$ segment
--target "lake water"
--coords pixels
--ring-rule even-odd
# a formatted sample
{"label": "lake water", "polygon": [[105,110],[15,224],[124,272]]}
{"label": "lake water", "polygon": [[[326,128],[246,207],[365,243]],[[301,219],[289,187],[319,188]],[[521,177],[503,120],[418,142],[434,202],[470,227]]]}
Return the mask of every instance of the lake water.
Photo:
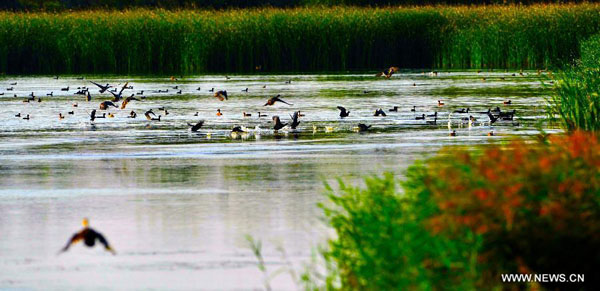
{"label": "lake water", "polygon": [[[536,126],[546,118],[544,98],[550,93],[548,79],[533,72],[512,76],[512,72],[443,72],[436,76],[419,72],[395,74],[390,80],[378,79],[370,75],[278,75],[228,76],[197,76],[174,81],[167,78],[129,77],[87,77],[85,81],[72,77],[4,77],[0,82],[0,130],[0,288],[53,289],[262,289],[263,277],[245,238],[247,234],[262,241],[267,270],[271,273],[291,263],[298,272],[329,234],[316,203],[323,200],[323,181],[334,183],[338,177],[350,183],[361,184],[361,176],[391,171],[399,174],[416,159],[422,159],[445,146],[466,146],[502,143],[520,136],[529,137],[537,133]],[[128,83],[134,88],[123,91],[124,97],[144,90],[145,100],[131,102],[125,110],[107,110],[116,116],[89,122],[89,112],[112,95],[100,93],[88,80],[114,84]],[[113,256],[98,247],[89,249],[77,244],[66,253],[56,256],[72,234],[80,229],[83,216],[90,218],[91,226],[105,235],[118,254]],[[274,133],[270,118],[276,114],[286,123],[296,109],[305,114],[297,131],[285,129]],[[480,113],[497,106],[506,111],[516,109],[516,120],[498,122],[490,126],[488,115]],[[282,273],[269,282],[277,290],[299,288],[288,273]],[[414,117],[439,111],[437,124],[431,125]],[[278,103],[270,107],[263,106],[267,99],[278,94],[293,106]],[[195,133],[190,132],[186,123],[201,120],[205,120],[204,128]],[[228,91],[229,99],[223,103],[212,96],[211,89]],[[147,121],[143,114],[149,108],[162,117],[160,121]],[[75,93],[82,86],[90,87],[92,102]],[[358,122],[373,125],[369,133],[355,133]],[[351,111],[349,118],[339,119],[338,104]],[[249,129],[247,133],[232,135],[229,130],[238,125]],[[470,127],[460,120],[470,115],[478,120]],[[43,102],[22,102],[31,92]],[[386,117],[372,116],[379,107],[388,113]],[[468,106],[471,114],[449,113]],[[448,119],[458,136],[449,136]],[[14,116],[18,113],[31,116],[28,121]],[[126,118],[132,109],[138,118]],[[388,112],[394,105],[399,107],[398,112]],[[507,107],[503,102],[510,99],[513,103]],[[258,118],[259,111],[268,117]],[[215,116],[218,108],[223,116]],[[285,258],[278,249],[285,249]]]}

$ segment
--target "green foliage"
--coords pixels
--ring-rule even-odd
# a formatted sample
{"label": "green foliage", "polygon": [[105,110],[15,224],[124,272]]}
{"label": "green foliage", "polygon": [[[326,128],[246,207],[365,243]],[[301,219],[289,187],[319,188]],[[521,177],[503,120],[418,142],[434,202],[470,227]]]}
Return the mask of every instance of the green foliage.
{"label": "green foliage", "polygon": [[553,118],[557,116],[565,128],[569,130],[581,129],[585,130],[596,131],[600,131],[600,78],[598,78],[600,71],[600,36],[595,36],[582,43],[581,48],[581,60],[579,64],[558,74],[556,79],[555,94],[551,95],[549,112]]}
{"label": "green foliage", "polygon": [[[504,285],[499,276],[504,273],[555,274],[585,273],[586,285],[598,284],[599,272],[596,264],[600,259],[600,146],[597,135],[584,132],[575,132],[568,136],[551,136],[546,143],[534,144],[518,141],[506,146],[492,146],[480,151],[449,149],[423,163],[417,163],[408,170],[403,193],[397,191],[395,178],[390,173],[381,178],[366,178],[366,188],[349,187],[340,182],[339,192],[327,187],[330,206],[322,206],[328,222],[338,235],[329,241],[328,250],[324,252],[325,258],[336,266],[325,282],[340,282],[339,285],[326,285],[326,289],[384,290],[442,289],[463,290],[526,287]],[[560,287],[549,283],[544,286],[553,289]],[[571,285],[575,289],[583,286]]]}
{"label": "green foliage", "polygon": [[[329,250],[324,253],[327,260],[336,264],[337,272],[331,272],[337,279],[329,277],[326,281],[328,289],[355,290],[396,290],[441,288],[447,286],[466,289],[472,289],[474,280],[473,276],[474,258],[478,244],[472,234],[464,233],[470,240],[470,244],[453,241],[441,236],[434,236],[428,231],[423,223],[431,207],[428,203],[420,204],[416,201],[419,197],[412,195],[403,196],[398,194],[393,176],[388,173],[382,178],[373,177],[365,179],[366,189],[345,186],[340,180],[340,195],[327,186],[329,199],[334,206],[322,206],[329,223],[336,232],[337,238],[329,241]],[[332,284],[339,281],[340,286]]]}
{"label": "green foliage", "polygon": [[215,72],[255,72],[257,67],[266,72],[299,71],[333,71],[382,69],[392,65],[407,68],[543,68],[572,60],[579,52],[579,42],[600,30],[600,5],[594,4],[575,5],[450,7],[446,6],[426,7],[365,8],[349,7],[276,9],[272,8],[216,11],[208,10],[187,10],[179,11],[159,10],[93,11],[51,13],[18,13],[0,12],[0,72],[12,74],[105,73],[120,74],[185,74]]}

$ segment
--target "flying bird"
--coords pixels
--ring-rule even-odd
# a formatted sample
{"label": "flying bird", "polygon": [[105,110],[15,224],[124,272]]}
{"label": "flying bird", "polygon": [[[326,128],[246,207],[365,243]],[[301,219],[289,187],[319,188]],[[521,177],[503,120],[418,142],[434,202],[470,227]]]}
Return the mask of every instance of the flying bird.
{"label": "flying bird", "polygon": [[214,97],[221,101],[228,100],[228,95],[226,90],[221,90],[214,93]]}
{"label": "flying bird", "polygon": [[112,87],[112,86],[107,83],[106,85],[102,85],[92,81],[89,81],[93,84],[99,87],[100,88],[99,93],[101,93],[101,94],[108,90],[108,89]]}
{"label": "flying bird", "polygon": [[292,120],[292,121],[290,125],[291,129],[295,130],[299,124],[301,122],[297,119],[299,119],[299,115],[300,115],[299,111],[298,111],[294,112],[293,116],[291,116]]}
{"label": "flying bird", "polygon": [[200,120],[200,121],[195,124],[196,125],[188,123],[188,126],[190,126],[190,130],[193,132],[195,132],[199,130],[203,125],[204,124],[204,120]]}
{"label": "flying bird", "polygon": [[386,79],[388,79],[395,73],[400,69],[397,67],[391,67],[388,69],[383,71],[376,74],[376,78],[377,77],[385,76]]}
{"label": "flying bird", "polygon": [[272,118],[274,125],[274,130],[276,130],[276,131],[281,129],[287,125],[287,123],[281,123],[279,116],[273,116]]}
{"label": "flying bird", "polygon": [[275,104],[276,102],[280,102],[284,103],[288,105],[294,105],[289,103],[288,103],[278,97],[282,96],[279,93],[278,95],[267,100],[267,101],[264,106],[271,106]]}
{"label": "flying bird", "polygon": [[339,117],[340,116],[342,118],[349,116],[350,112],[351,111],[347,111],[346,108],[345,108],[341,106],[337,106],[337,107],[340,111]]}
{"label": "flying bird", "polygon": [[89,222],[87,218],[84,218],[82,222],[84,228],[77,233],[75,233],[66,245],[66,246],[61,249],[60,253],[66,252],[70,246],[78,242],[83,240],[84,244],[89,247],[93,247],[97,240],[104,246],[106,250],[110,252],[114,255],[116,253],[112,247],[109,244],[105,237],[100,233],[89,227]]}
{"label": "flying bird", "polygon": [[135,100],[136,101],[141,101],[138,99],[133,97],[136,95],[132,94],[131,96],[126,98],[122,103],[121,105],[121,109],[125,109],[128,103]]}
{"label": "flying bird", "polygon": [[358,125],[359,132],[364,132],[368,131],[371,127],[373,125],[367,125],[360,123]]}
{"label": "flying bird", "polygon": [[108,109],[109,105],[110,106],[117,108],[119,107],[112,102],[110,101],[105,101],[101,103],[100,104],[99,106],[100,110],[104,110]]}
{"label": "flying bird", "polygon": [[112,100],[114,102],[118,102],[121,98],[122,100],[122,95],[123,91],[127,88],[128,82],[126,82],[117,95],[115,92],[109,91],[114,97]]}

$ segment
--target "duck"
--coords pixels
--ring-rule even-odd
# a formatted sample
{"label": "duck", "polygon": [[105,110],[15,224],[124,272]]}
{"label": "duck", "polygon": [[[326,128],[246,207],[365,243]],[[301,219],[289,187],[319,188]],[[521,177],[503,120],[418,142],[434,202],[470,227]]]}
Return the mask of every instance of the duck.
{"label": "duck", "polygon": [[246,89],[240,91],[245,92],[247,93],[248,92],[248,88],[244,88]]}
{"label": "duck", "polygon": [[252,115],[252,114],[244,112],[243,113],[243,117],[251,117]]}
{"label": "duck", "polygon": [[135,98],[134,97],[133,93],[130,97],[125,98],[121,105],[121,109],[125,109],[128,103],[135,100],[136,101],[140,101],[139,99]]}
{"label": "duck", "polygon": [[129,115],[128,118],[135,118],[137,117],[137,113],[136,112],[132,110]]}
{"label": "duck", "polygon": [[197,112],[193,115],[196,117],[199,116],[199,112]]}
{"label": "duck", "polygon": [[203,125],[205,121],[203,120],[201,120],[195,124],[186,123],[188,124],[189,127],[190,125],[190,130],[193,132],[197,132]]}
{"label": "duck", "polygon": [[226,90],[221,90],[214,93],[214,97],[221,101],[227,100],[228,99],[228,95]]}
{"label": "duck", "polygon": [[301,112],[298,111],[294,112],[293,116],[291,116],[292,120],[290,124],[290,128],[293,130],[295,130],[299,124],[300,123],[299,119],[300,113]]}
{"label": "duck", "polygon": [[438,100],[438,106],[441,106],[439,107],[444,106],[444,102],[443,102],[440,100]]}
{"label": "duck", "polygon": [[61,88],[61,91],[69,91],[70,87],[68,86],[69,87]]}
{"label": "duck", "polygon": [[383,117],[387,116],[385,112],[380,108],[379,109],[375,111],[374,116],[383,116]]}
{"label": "duck", "polygon": [[398,106],[394,106],[394,107],[389,109],[388,111],[391,112],[398,112]]}
{"label": "duck", "polygon": [[287,123],[281,123],[279,116],[273,116],[272,118],[274,125],[274,130],[276,131],[281,129],[287,125]]}
{"label": "duck", "polygon": [[68,114],[70,115],[74,115],[74,111],[69,111]]}
{"label": "duck", "polygon": [[417,116],[416,115],[415,120],[425,120],[425,114],[420,115],[422,116]]}
{"label": "duck", "polygon": [[449,133],[449,136],[456,136],[456,130],[451,130],[453,131]]}
{"label": "duck", "polygon": [[356,126],[358,126],[358,131],[361,132],[365,132],[369,130],[372,126],[373,125],[368,125],[361,123],[360,123]]}
{"label": "duck", "polygon": [[220,109],[217,109],[217,111],[216,115],[218,116],[222,116],[224,114],[222,114]]}
{"label": "duck", "polygon": [[416,112],[416,106],[413,106],[413,109],[412,107],[411,112]]}
{"label": "duck", "polygon": [[341,106],[337,106],[337,107],[340,111],[339,116],[342,118],[348,117],[350,113],[350,111],[346,110],[347,109]]}
{"label": "duck", "polygon": [[78,107],[78,103],[74,103],[73,102],[72,107]]}
{"label": "duck", "polygon": [[455,110],[454,113],[469,113],[470,108],[462,108],[458,110]]}
{"label": "duck", "polygon": [[19,117],[17,118],[21,117],[21,113],[18,113],[14,116],[17,117]]}
{"label": "duck", "polygon": [[490,120],[490,124],[491,124],[495,123],[498,119],[498,118],[494,116],[494,115],[489,112],[487,114]]}
{"label": "duck", "polygon": [[506,105],[511,105],[512,103],[512,101],[510,100],[506,100],[508,101],[504,101],[503,104]]}
{"label": "duck", "polygon": [[106,85],[102,85],[98,83],[91,81],[90,82],[100,88],[99,93],[101,94],[108,90],[108,89],[112,87],[112,86],[107,83]]}
{"label": "duck", "polygon": [[214,87],[209,90],[207,91],[211,92],[214,92]]}
{"label": "duck", "polygon": [[267,117],[267,114],[261,114],[261,112],[258,112],[258,118],[265,117]]}
{"label": "duck", "polygon": [[23,120],[29,120],[30,119],[30,115],[28,113],[26,116],[21,119],[25,119]]}
{"label": "duck", "polygon": [[53,94],[53,90],[52,92],[46,94],[46,96],[51,96],[52,98]]}
{"label": "duck", "polygon": [[144,113],[144,114],[147,120],[153,120],[152,116],[156,116],[152,109],[149,110]]}
{"label": "duck", "polygon": [[234,133],[242,133],[244,132],[241,127],[242,126],[234,126],[236,127],[232,128],[231,132]]}
{"label": "duck", "polygon": [[390,77],[400,69],[397,67],[391,67],[386,70],[383,71],[376,74],[376,77],[379,77],[383,76],[387,79],[392,78]]}
{"label": "duck", "polygon": [[279,98],[281,96],[279,93],[278,95],[267,100],[267,102],[262,106],[271,106],[275,104],[277,102],[281,102],[291,106],[292,104],[289,103]]}
{"label": "duck", "polygon": [[114,114],[112,113],[108,113],[108,118],[114,118]]}
{"label": "duck", "polygon": [[105,101],[101,103],[100,102],[99,108],[100,110],[104,110],[108,109],[109,105],[110,106],[117,108],[119,107],[112,102],[110,101]]}
{"label": "duck", "polygon": [[104,236],[100,233],[89,227],[89,221],[86,217],[82,220],[82,224],[84,228],[80,231],[74,234],[64,247],[61,249],[60,253],[64,253],[74,244],[82,240],[87,247],[92,247],[96,244],[96,240],[100,242],[104,247],[106,251],[108,251],[114,255],[116,254],[115,250],[112,248]]}

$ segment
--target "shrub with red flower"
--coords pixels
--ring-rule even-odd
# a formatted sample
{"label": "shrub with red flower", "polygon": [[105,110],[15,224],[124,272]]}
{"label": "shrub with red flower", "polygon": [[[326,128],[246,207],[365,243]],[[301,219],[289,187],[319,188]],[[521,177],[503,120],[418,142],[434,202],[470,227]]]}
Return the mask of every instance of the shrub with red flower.
{"label": "shrub with red flower", "polygon": [[493,281],[498,282],[501,273],[585,273],[586,284],[593,284],[600,276],[600,145],[596,134],[579,131],[566,136],[551,136],[547,143],[532,144],[519,140],[502,147],[492,146],[480,152],[465,151],[442,154],[409,171],[409,180],[405,183],[407,192],[415,197],[417,202],[432,205],[435,210],[424,222],[428,229],[436,234],[459,240],[466,230],[481,236],[483,243],[477,259],[481,269],[480,283]]}

